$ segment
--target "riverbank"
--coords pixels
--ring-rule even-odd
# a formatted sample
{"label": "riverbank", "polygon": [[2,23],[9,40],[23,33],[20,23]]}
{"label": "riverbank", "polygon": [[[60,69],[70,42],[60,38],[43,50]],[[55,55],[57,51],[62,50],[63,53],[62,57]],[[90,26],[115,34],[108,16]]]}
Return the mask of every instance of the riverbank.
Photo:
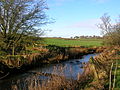
{"label": "riverbank", "polygon": [[38,66],[42,66],[43,64],[58,63],[66,60],[78,58],[82,58],[83,55],[87,55],[88,54],[101,52],[106,48],[104,47],[95,47],[91,48],[79,47],[62,47],[50,45],[51,46],[48,46],[44,48],[41,48],[43,49],[36,47],[38,48],[33,48],[37,51],[43,51],[39,53],[35,53],[27,55],[22,55],[18,56],[20,55],[14,56],[7,56],[0,59],[0,68],[1,78],[9,74],[11,74],[25,72],[25,71]]}
{"label": "riverbank", "polygon": [[82,84],[84,85],[84,89],[87,90],[114,90],[112,89],[117,90],[120,88],[118,85],[119,85],[119,78],[118,80],[119,74],[119,63],[118,63],[120,59],[120,48],[116,46],[112,47],[109,47],[102,52],[102,53],[98,55],[93,58],[93,57],[90,58],[90,62],[86,65],[83,75],[80,77],[85,79],[86,77],[90,77],[85,80],[89,82],[86,82],[86,84],[83,84],[84,82],[84,80],[81,81]]}

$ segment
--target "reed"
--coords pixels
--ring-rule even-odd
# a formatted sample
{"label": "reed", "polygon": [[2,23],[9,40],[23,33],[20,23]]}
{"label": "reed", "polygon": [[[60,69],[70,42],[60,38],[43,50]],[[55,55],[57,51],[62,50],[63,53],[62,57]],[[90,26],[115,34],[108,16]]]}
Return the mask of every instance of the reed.
{"label": "reed", "polygon": [[[79,79],[75,80],[72,78],[66,78],[65,73],[64,75],[64,71],[66,67],[65,65],[64,67],[62,66],[56,67],[55,65],[53,72],[51,74],[47,74],[47,73],[43,75],[43,74],[36,72],[38,73],[35,73],[29,77],[28,76],[25,80],[24,78],[24,82],[22,82],[23,86],[22,84],[21,86],[21,81],[18,80],[16,84],[11,86],[11,89],[14,90],[27,90],[25,89],[30,90],[73,90],[78,89],[78,83],[80,78],[80,74],[78,74]],[[47,79],[42,80],[39,78],[41,74],[42,75],[45,77],[47,77]],[[71,70],[73,69],[69,70],[72,71],[69,73],[73,74],[74,72]],[[23,87],[24,86],[26,87]]]}

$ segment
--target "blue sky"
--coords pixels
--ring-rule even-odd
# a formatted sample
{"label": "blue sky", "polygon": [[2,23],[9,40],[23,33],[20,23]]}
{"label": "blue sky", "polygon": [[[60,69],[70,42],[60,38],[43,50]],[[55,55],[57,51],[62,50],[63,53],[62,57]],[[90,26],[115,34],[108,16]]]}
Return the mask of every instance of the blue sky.
{"label": "blue sky", "polygon": [[55,19],[55,23],[53,23],[44,27],[51,30],[50,32],[46,32],[45,36],[48,37],[71,37],[85,35],[101,35],[101,31],[96,27],[96,24],[100,22],[100,19],[99,19],[104,13],[108,13],[111,17],[113,19],[117,19],[120,14],[119,12],[120,10],[120,0],[47,0],[48,7],[50,8],[46,13],[49,17]]}

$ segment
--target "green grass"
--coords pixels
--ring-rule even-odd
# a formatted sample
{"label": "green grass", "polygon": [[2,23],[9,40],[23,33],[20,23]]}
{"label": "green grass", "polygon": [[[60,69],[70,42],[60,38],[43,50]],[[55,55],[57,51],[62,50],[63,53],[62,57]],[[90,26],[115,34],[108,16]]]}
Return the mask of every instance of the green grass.
{"label": "green grass", "polygon": [[102,45],[103,40],[101,39],[71,39],[57,38],[44,38],[44,44],[50,45],[54,45],[66,47],[73,46],[83,46],[87,47],[98,46],[102,46]]}
{"label": "green grass", "polygon": [[[120,60],[118,60],[118,67],[116,73],[116,79],[115,88],[118,88],[114,90],[120,90]],[[113,69],[113,71],[114,71],[114,70]]]}

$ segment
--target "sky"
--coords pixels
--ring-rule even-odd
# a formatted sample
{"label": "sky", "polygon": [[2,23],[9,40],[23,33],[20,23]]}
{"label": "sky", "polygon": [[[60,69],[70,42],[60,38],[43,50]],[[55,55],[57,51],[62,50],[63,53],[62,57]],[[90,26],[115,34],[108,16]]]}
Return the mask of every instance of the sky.
{"label": "sky", "polygon": [[48,37],[63,37],[67,38],[77,36],[86,35],[90,36],[95,35],[101,35],[101,30],[97,28],[97,24],[100,23],[100,18],[104,13],[108,13],[108,15],[110,15],[113,20],[118,18],[118,17],[120,14],[120,0],[47,0],[47,2],[49,9],[46,13],[49,17],[49,18],[53,18],[55,22],[48,25],[44,26],[44,28],[49,30],[51,31],[46,31],[45,35],[43,36]]}

